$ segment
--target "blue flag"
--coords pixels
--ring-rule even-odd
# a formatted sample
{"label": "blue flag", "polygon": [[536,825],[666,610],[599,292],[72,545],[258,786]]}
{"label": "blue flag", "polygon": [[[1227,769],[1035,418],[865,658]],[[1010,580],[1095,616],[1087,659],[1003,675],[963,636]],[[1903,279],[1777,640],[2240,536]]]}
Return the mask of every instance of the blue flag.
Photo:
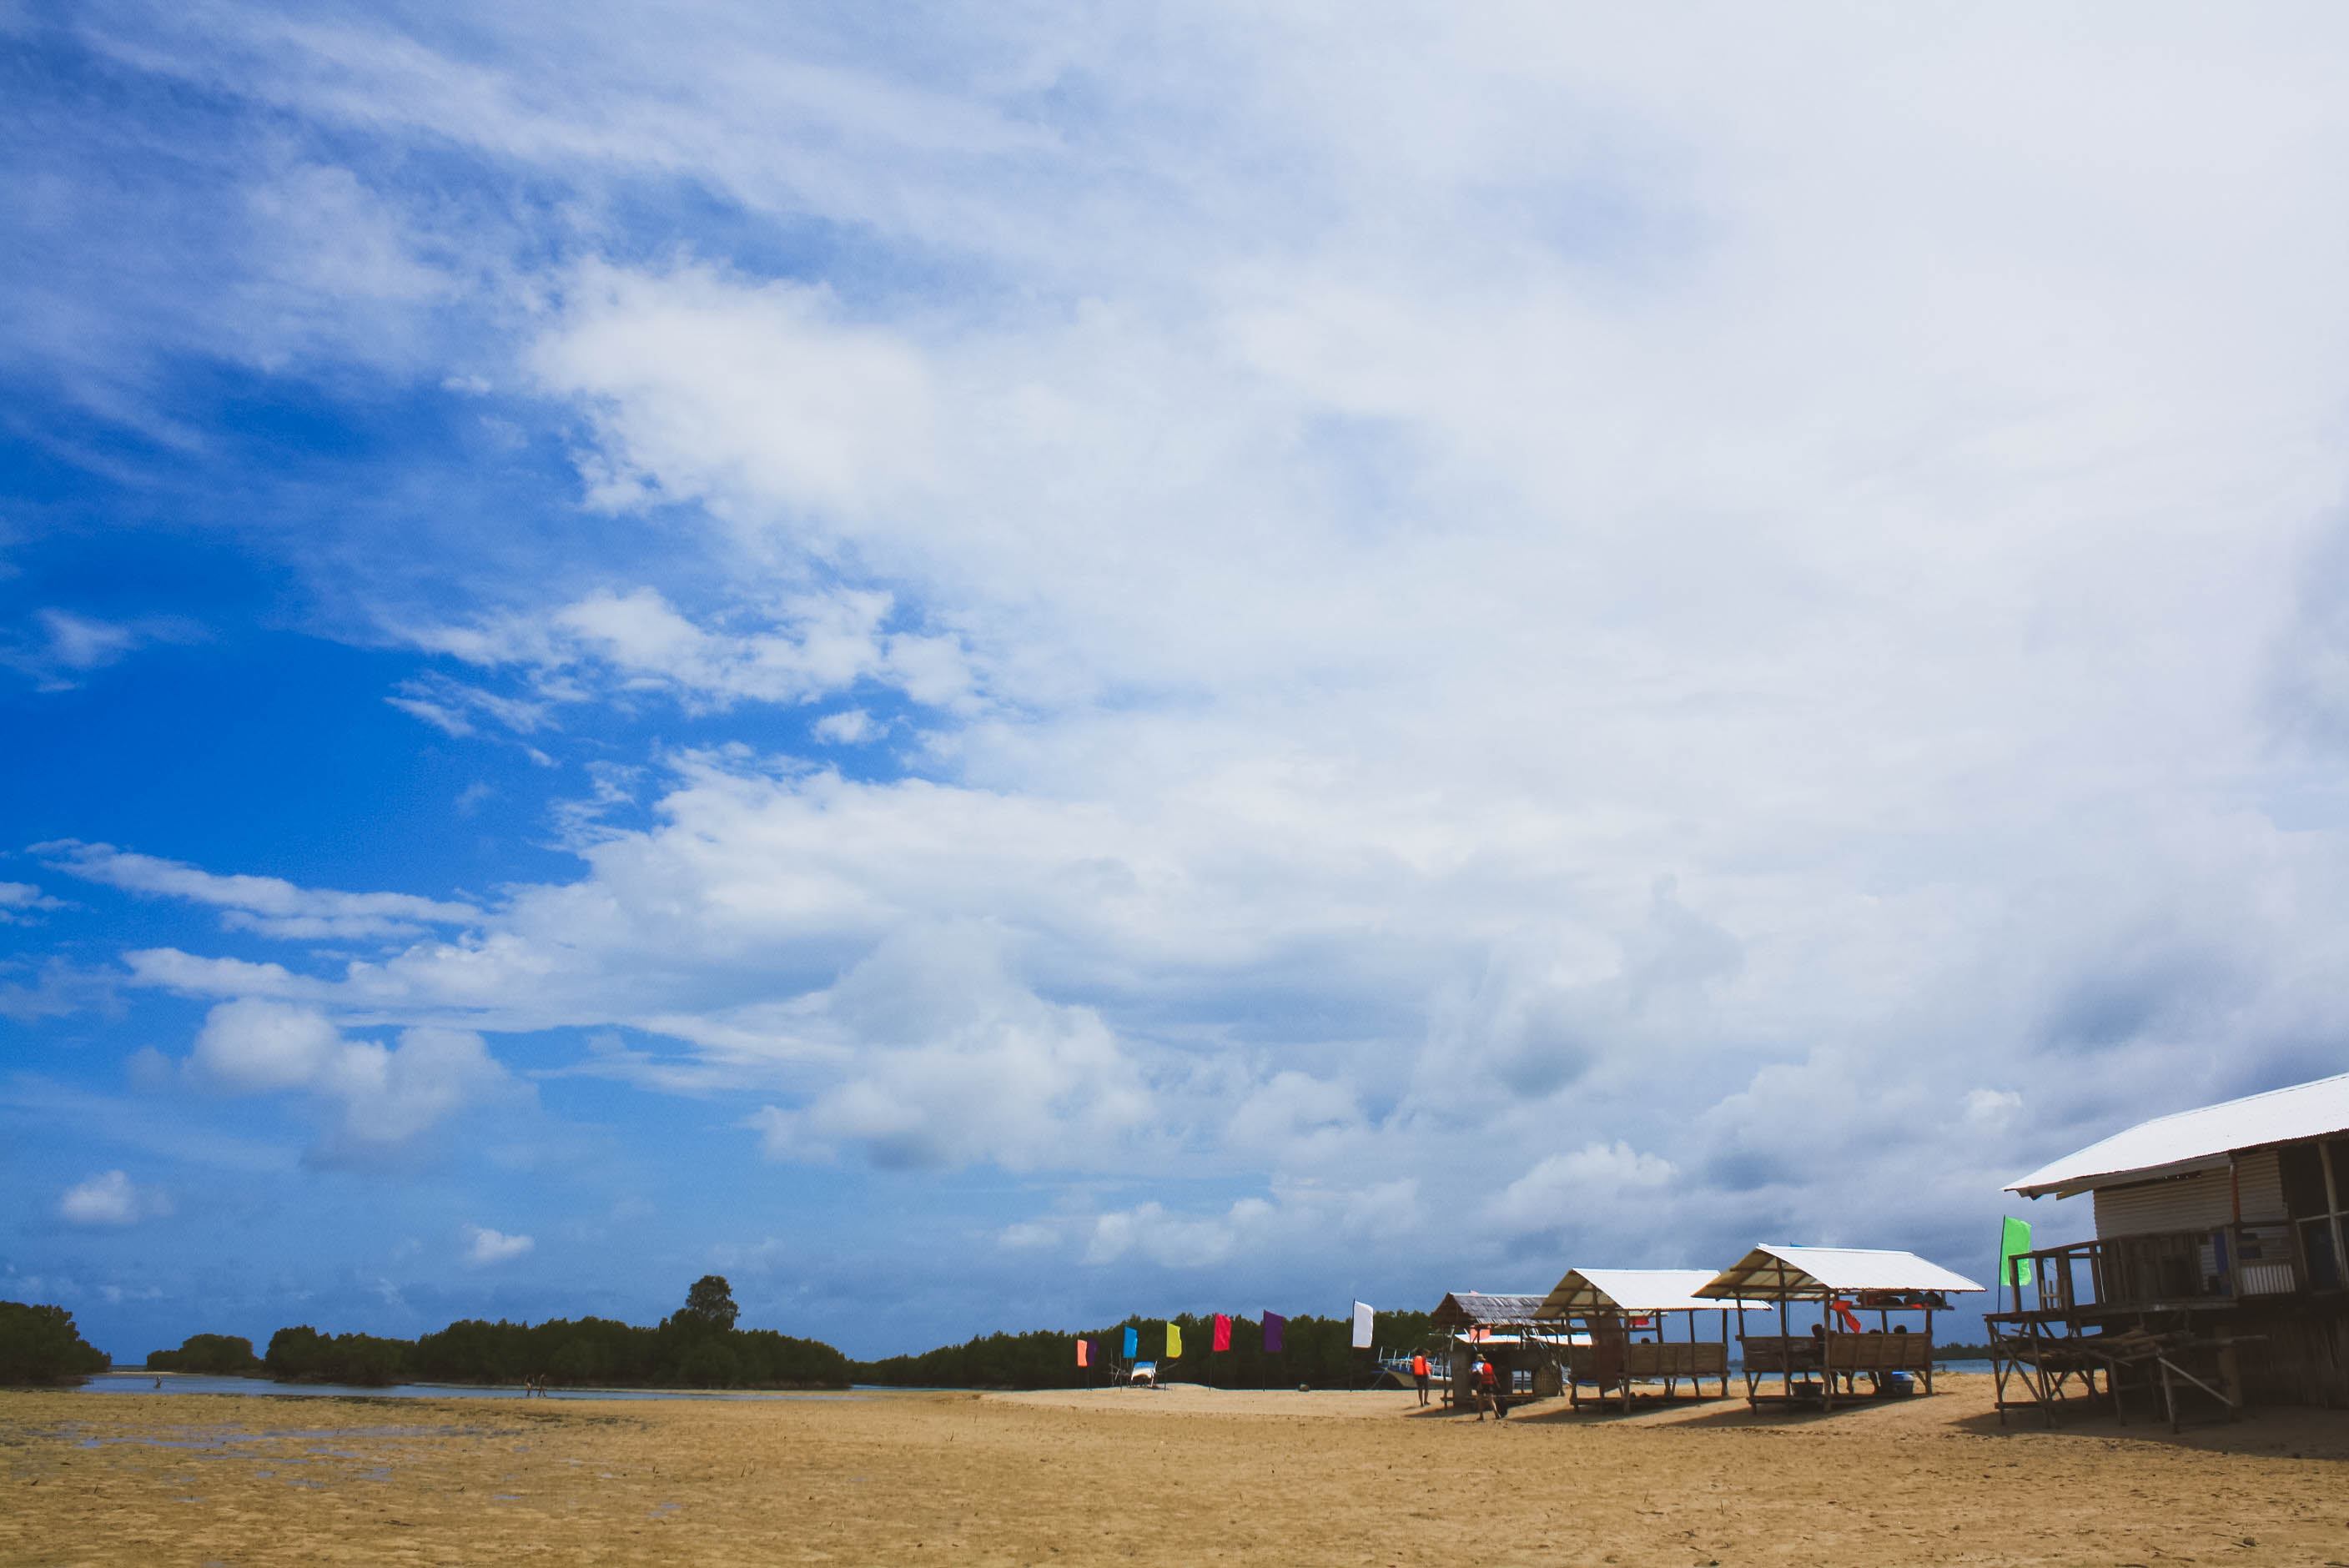
{"label": "blue flag", "polygon": [[1138,1352],[1138,1331],[1136,1327],[1129,1326],[1123,1330],[1123,1357],[1130,1361],[1137,1357]]}

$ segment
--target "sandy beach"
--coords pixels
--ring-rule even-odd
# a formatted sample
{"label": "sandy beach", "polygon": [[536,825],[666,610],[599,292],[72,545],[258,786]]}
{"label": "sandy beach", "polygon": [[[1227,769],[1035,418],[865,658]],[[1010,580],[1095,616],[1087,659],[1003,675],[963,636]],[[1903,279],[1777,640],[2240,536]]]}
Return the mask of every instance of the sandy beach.
{"label": "sandy beach", "polygon": [[1985,1377],[1951,1377],[1940,1396],[1816,1416],[1752,1417],[1740,1398],[1604,1417],[1537,1404],[1500,1423],[1414,1410],[1411,1395],[1169,1390],[1007,1394],[919,1393],[674,1404],[0,1393],[0,1560],[14,1564],[646,1563],[2125,1563],[2349,1564],[2349,1413],[2292,1409],[2186,1432],[2085,1419],[2052,1431],[1996,1425]]}

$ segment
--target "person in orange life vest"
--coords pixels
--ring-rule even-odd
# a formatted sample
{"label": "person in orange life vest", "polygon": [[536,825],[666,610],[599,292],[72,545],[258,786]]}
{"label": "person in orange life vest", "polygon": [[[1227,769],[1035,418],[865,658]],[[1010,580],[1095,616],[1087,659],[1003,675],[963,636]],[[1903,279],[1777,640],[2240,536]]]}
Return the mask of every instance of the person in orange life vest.
{"label": "person in orange life vest", "polygon": [[1412,1363],[1412,1368],[1418,1397],[1418,1406],[1424,1407],[1429,1404],[1430,1373],[1428,1359],[1423,1353],[1414,1353]]}
{"label": "person in orange life vest", "polygon": [[1496,1419],[1506,1419],[1506,1403],[1494,1367],[1487,1358],[1481,1364],[1480,1372],[1481,1387],[1485,1398],[1491,1400]]}

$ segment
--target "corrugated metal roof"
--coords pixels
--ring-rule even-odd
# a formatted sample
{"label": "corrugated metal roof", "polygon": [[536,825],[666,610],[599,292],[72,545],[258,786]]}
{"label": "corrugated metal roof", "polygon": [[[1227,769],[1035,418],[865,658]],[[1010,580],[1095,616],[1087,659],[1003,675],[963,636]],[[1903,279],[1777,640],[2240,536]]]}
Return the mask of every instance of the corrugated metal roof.
{"label": "corrugated metal roof", "polygon": [[1724,1309],[1729,1304],[1717,1300],[1699,1300],[1694,1292],[1715,1277],[1714,1271],[1701,1269],[1589,1269],[1570,1271],[1542,1302],[1536,1316],[1550,1321],[1573,1313],[1612,1310],[1639,1314],[1676,1311]]}
{"label": "corrugated metal roof", "polygon": [[2349,1131],[2349,1073],[2147,1120],[2043,1167],[2010,1184],[2006,1190],[2034,1197],[2052,1191],[2064,1195],[2122,1181],[2141,1180],[2223,1166],[2229,1152]]}
{"label": "corrugated metal roof", "polygon": [[1840,1295],[1865,1290],[1915,1292],[1981,1292],[1985,1287],[1909,1252],[1764,1244],[1692,1293],[1704,1298],[1764,1298]]}
{"label": "corrugated metal roof", "polygon": [[1495,1295],[1473,1292],[1448,1293],[1431,1315],[1432,1325],[1440,1329],[1505,1324],[1521,1324],[1532,1321],[1544,1298],[1532,1295]]}

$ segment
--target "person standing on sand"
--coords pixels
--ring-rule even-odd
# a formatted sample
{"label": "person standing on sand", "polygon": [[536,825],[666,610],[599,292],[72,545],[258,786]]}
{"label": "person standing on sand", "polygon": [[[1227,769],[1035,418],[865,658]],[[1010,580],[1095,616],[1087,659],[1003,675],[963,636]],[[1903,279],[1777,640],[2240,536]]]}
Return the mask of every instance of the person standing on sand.
{"label": "person standing on sand", "polygon": [[1411,1365],[1418,1396],[1418,1404],[1422,1408],[1429,1405],[1430,1382],[1430,1372],[1428,1360],[1424,1353],[1415,1353]]}

